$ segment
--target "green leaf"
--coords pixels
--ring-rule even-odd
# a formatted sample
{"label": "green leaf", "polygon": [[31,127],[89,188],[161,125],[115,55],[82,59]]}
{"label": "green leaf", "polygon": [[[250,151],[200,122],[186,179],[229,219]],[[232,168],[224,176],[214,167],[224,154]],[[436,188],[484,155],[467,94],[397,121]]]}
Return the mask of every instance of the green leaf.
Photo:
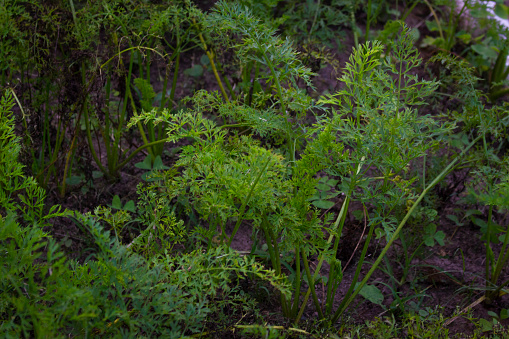
{"label": "green leaf", "polygon": [[474,18],[485,18],[491,15],[491,13],[484,7],[478,7],[480,8],[470,10],[470,15]]}
{"label": "green leaf", "polygon": [[205,54],[203,54],[200,58],[200,62],[202,65],[206,65],[206,66],[210,65],[210,61],[207,55]]}
{"label": "green leaf", "polygon": [[481,328],[483,332],[491,331],[493,328],[493,326],[491,322],[485,319],[482,319],[481,317],[480,322]]}
{"label": "green leaf", "polygon": [[487,230],[487,225],[486,221],[483,220],[479,218],[473,218],[472,221],[473,223],[481,228],[484,234]]}
{"label": "green leaf", "polygon": [[361,295],[366,299],[375,304],[380,305],[381,305],[384,299],[384,297],[382,293],[376,286],[370,285],[365,285],[361,290],[359,293]]}
{"label": "green leaf", "polygon": [[104,174],[100,171],[92,171],[92,177],[95,179],[102,178]]}
{"label": "green leaf", "polygon": [[497,3],[494,8],[494,13],[499,17],[505,20],[507,20],[509,17],[509,7],[501,3]]}
{"label": "green leaf", "polygon": [[425,21],[425,23],[427,27],[431,32],[435,31],[439,31],[439,28],[437,22],[434,20],[427,20],[429,21]]}
{"label": "green leaf", "polygon": [[332,188],[329,185],[325,184],[317,184],[316,187],[318,190],[323,191],[328,191]]}
{"label": "green leaf", "polygon": [[435,243],[434,242],[434,241],[433,237],[426,237],[424,241],[425,245],[429,247],[433,247]]}
{"label": "green leaf", "polygon": [[131,212],[135,213],[134,212],[136,211],[134,202],[132,201],[134,200],[130,200],[124,205],[123,210]]}
{"label": "green leaf", "polygon": [[427,235],[431,235],[435,234],[437,226],[433,223],[431,223],[425,226],[425,232]]}
{"label": "green leaf", "polygon": [[324,209],[328,209],[334,206],[335,204],[335,203],[330,201],[324,200],[316,200],[312,202],[313,205],[319,208]]}
{"label": "green leaf", "polygon": [[118,195],[115,195],[112,202],[112,208],[120,210],[122,209],[122,206],[121,201]]}
{"label": "green leaf", "polygon": [[479,210],[476,210],[472,209],[470,211],[469,209],[465,215],[465,218],[469,217],[473,215],[480,215],[484,214]]}
{"label": "green leaf", "polygon": [[184,69],[184,74],[194,77],[199,77],[203,75],[203,67],[200,65],[197,64],[193,66],[192,67],[185,70]]}
{"label": "green leaf", "polygon": [[439,231],[435,233],[434,238],[440,246],[444,246],[445,233],[443,231]]}
{"label": "green leaf", "polygon": [[66,179],[66,184],[69,185],[77,185],[81,183],[82,181],[82,177],[80,176],[72,176],[67,178]]}
{"label": "green leaf", "polygon": [[455,215],[447,215],[446,217],[452,221],[458,226],[463,226],[464,224],[460,222],[457,216]]}
{"label": "green leaf", "polygon": [[487,311],[488,315],[492,316],[490,317],[498,318],[498,314],[496,314],[496,313],[492,311],[488,311],[488,313]]}
{"label": "green leaf", "polygon": [[149,156],[148,154],[143,161],[144,162],[139,162],[134,165],[136,167],[141,169],[150,170],[152,169],[151,158],[150,154]]}
{"label": "green leaf", "polygon": [[497,57],[498,56],[496,51],[492,48],[488,46],[481,44],[474,44],[476,45],[472,45],[472,50],[479,54],[485,58],[492,59],[496,59]]}
{"label": "green leaf", "polygon": [[509,317],[509,309],[502,309],[500,313],[500,319],[503,320],[508,319]]}
{"label": "green leaf", "polygon": [[429,312],[425,311],[427,310],[420,309],[419,312],[419,313],[422,317],[426,317],[429,316]]}
{"label": "green leaf", "polygon": [[472,38],[471,34],[470,33],[466,33],[463,31],[461,31],[456,34],[456,37],[459,39],[464,43],[467,44],[469,44]]}
{"label": "green leaf", "polygon": [[335,197],[339,195],[341,193],[339,192],[333,192],[335,193],[330,193],[325,195],[325,200],[327,200]]}
{"label": "green leaf", "polygon": [[334,187],[338,182],[338,180],[334,179],[330,179],[326,182],[330,187]]}
{"label": "green leaf", "polygon": [[155,157],[154,163],[152,168],[155,170],[160,170],[169,169],[169,167],[165,166],[162,161],[161,157],[159,155]]}

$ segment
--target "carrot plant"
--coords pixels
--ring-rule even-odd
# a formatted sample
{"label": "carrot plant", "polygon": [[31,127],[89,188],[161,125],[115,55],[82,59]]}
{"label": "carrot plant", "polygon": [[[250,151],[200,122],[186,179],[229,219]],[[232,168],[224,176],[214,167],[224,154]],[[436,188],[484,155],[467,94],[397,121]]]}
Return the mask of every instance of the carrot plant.
{"label": "carrot plant", "polygon": [[[425,43],[433,45],[442,50],[451,51],[458,41],[470,42],[471,34],[459,29],[460,21],[462,16],[467,10],[475,7],[476,5],[472,1],[466,0],[459,8],[459,4],[454,1],[446,1],[447,5],[444,9],[437,6],[433,6],[431,1],[426,0],[422,0],[428,7],[434,19],[426,22],[426,25],[430,31],[438,31],[439,36],[434,38],[429,36],[425,38]],[[447,12],[443,13],[445,9]],[[441,12],[443,15],[439,16]]]}
{"label": "carrot plant", "polygon": [[311,99],[301,93],[295,82],[301,78],[307,85],[313,87],[310,81],[311,71],[302,65],[290,41],[281,39],[275,36],[275,29],[265,25],[252,15],[248,9],[238,4],[228,4],[223,1],[219,1],[214,8],[214,12],[209,18],[211,24],[215,25],[224,31],[241,34],[241,42],[237,47],[237,53],[243,63],[253,62],[266,70],[259,71],[259,78],[264,80],[267,87],[265,92],[270,94],[274,93],[275,98],[271,99],[274,109],[284,118],[284,123],[281,129],[285,135],[287,152],[292,162],[295,161],[295,155],[300,136],[302,136],[302,131],[299,131],[299,121],[311,105]]}
{"label": "carrot plant", "polygon": [[[210,335],[202,329],[211,322],[234,327],[230,312],[257,310],[242,279],[271,285],[278,297],[283,315],[297,326],[307,308],[314,308],[323,332],[342,322],[358,295],[390,312],[396,308],[410,315],[402,320],[409,333],[431,321],[434,328],[426,333],[433,336],[443,321],[424,303],[425,293],[410,277],[421,248],[451,241],[434,221],[439,215],[438,199],[449,186],[448,173],[465,173],[469,194],[459,203],[476,205],[464,217],[480,228],[479,236],[485,248],[486,264],[483,290],[488,304],[509,290],[505,270],[509,262],[509,232],[503,215],[509,207],[509,162],[506,155],[508,118],[507,106],[488,103],[471,68],[462,59],[439,55],[431,60],[440,63],[440,81],[421,79],[422,62],[415,47],[417,32],[397,21],[388,23],[380,41],[369,41],[372,24],[392,8],[387,1],[356,0],[310,1],[300,4],[279,0],[219,1],[205,14],[189,0],[178,0],[163,4],[138,0],[54,1],[47,8],[35,1],[9,0],[0,5],[0,16],[8,19],[0,24],[0,82],[10,88],[0,104],[0,273],[0,336],[53,337],[64,331],[72,336],[159,336],[178,338],[188,335]],[[45,190],[23,172],[18,156],[26,148],[33,174],[41,186],[49,186],[52,175],[58,180],[61,197],[78,176],[90,179],[93,167],[86,155],[77,156],[85,147],[106,179],[120,178],[121,170],[143,150],[149,154],[133,167],[144,170],[136,201],[118,194],[87,214],[60,210],[59,206],[45,206]],[[313,78],[321,67],[310,59],[330,60],[331,55],[314,45],[337,36],[330,24],[353,26],[354,46],[334,92],[315,100]],[[447,23],[440,19],[436,2],[424,1],[435,16],[429,28],[442,36],[426,42],[448,51],[472,37],[459,31],[459,13],[444,11]],[[504,92],[506,43],[487,39],[471,47],[490,59],[493,101]],[[70,260],[51,236],[52,217],[66,217],[83,233],[73,238],[79,251],[84,248],[89,257]],[[205,66],[214,78],[219,91],[199,90],[180,100],[179,80],[191,75],[201,84]],[[348,263],[338,259],[338,253],[344,253],[352,227],[350,213],[364,223],[364,230]],[[386,322],[377,320],[365,328],[399,336],[396,317]],[[453,110],[435,115],[426,105],[444,94],[455,97],[446,103]],[[358,15],[363,4],[367,5],[365,44],[359,44]],[[25,145],[14,135],[13,104],[17,103]],[[277,327],[253,325],[237,327],[272,336]],[[175,157],[171,167],[165,166],[160,155],[169,144]],[[236,250],[247,232],[251,232],[251,250]],[[191,49],[201,61],[183,72]],[[396,242],[404,252],[399,263],[389,254]],[[298,51],[291,39],[278,36],[278,29],[305,43]],[[377,268],[385,272],[390,281],[371,281]],[[389,288],[394,301],[387,306],[380,285]],[[411,282],[415,295],[404,295],[398,287]],[[421,2],[413,0],[403,18]],[[48,72],[65,71],[64,80]],[[71,234],[66,234],[63,243],[67,248]],[[379,252],[370,253],[376,241]],[[272,18],[282,12],[290,17]],[[32,37],[27,28],[37,29]]]}
{"label": "carrot plant", "polygon": [[[106,209],[98,207],[95,213],[82,214],[62,209],[57,205],[45,210],[45,191],[37,185],[34,179],[23,174],[23,166],[17,161],[20,149],[19,140],[14,134],[14,121],[11,111],[15,101],[8,91],[0,100],[0,249],[2,256],[0,263],[0,298],[0,335],[4,337],[57,337],[64,331],[74,336],[120,336],[128,331],[132,334],[178,338],[190,332],[198,332],[209,314],[215,309],[227,306],[247,305],[254,306],[230,281],[247,275],[268,280],[284,294],[288,293],[287,283],[273,272],[263,267],[252,258],[244,257],[224,246],[205,252],[198,250],[172,257],[170,244],[163,241],[175,231],[182,224],[171,211],[167,211],[151,194],[143,195],[138,205],[139,217],[147,226],[147,231],[142,233],[129,244],[124,244],[118,234],[112,237],[105,227],[118,225],[120,215],[105,214]],[[55,240],[45,230],[51,226],[50,218],[67,216],[79,224],[93,237],[93,248],[89,248],[92,254],[81,263],[66,257]],[[158,241],[148,241],[154,228],[162,232]],[[214,303],[214,296],[224,296],[225,302]]]}
{"label": "carrot plant", "polygon": [[[486,262],[484,275],[485,283],[485,299],[488,304],[507,292],[506,287],[509,281],[500,281],[502,271],[509,259],[508,249],[509,239],[506,227],[497,224],[494,216],[496,206],[502,212],[507,210],[506,195],[507,156],[503,150],[509,122],[509,117],[506,105],[485,107],[482,94],[475,86],[478,80],[473,74],[473,69],[467,66],[465,62],[449,56],[441,56],[442,63],[450,70],[451,75],[458,87],[457,96],[463,103],[463,110],[453,112],[455,120],[464,124],[462,133],[470,135],[477,133],[482,142],[471,157],[465,161],[474,177],[469,185],[470,189],[470,196],[474,198],[475,202],[487,205],[487,217],[483,219],[475,218],[476,224],[481,227],[482,238],[486,251]],[[498,254],[494,248],[495,244],[501,244]],[[465,217],[476,212],[473,209],[466,212]]]}
{"label": "carrot plant", "polygon": [[[509,230],[507,225],[498,225],[495,220],[496,208],[501,212],[507,211],[509,206],[508,201],[507,168],[507,158],[502,160],[497,169],[490,167],[482,167],[477,174],[482,182],[487,184],[485,188],[480,192],[476,194],[479,201],[487,205],[488,211],[487,221],[481,224],[482,239],[485,243],[486,253],[485,278],[486,282],[485,291],[486,302],[490,304],[500,296],[509,293],[509,290],[505,287],[509,286],[509,280],[500,281],[502,272],[509,262]],[[500,247],[497,254],[495,247],[498,243]],[[503,175],[499,176],[502,171]]]}
{"label": "carrot plant", "polygon": [[[372,287],[363,291],[364,286],[387,252],[426,193],[446,175],[456,160],[443,171],[418,195],[412,185],[418,180],[418,176],[408,177],[408,168],[414,160],[423,156],[439,144],[441,136],[452,128],[447,125],[440,126],[431,117],[419,115],[416,108],[424,103],[422,99],[434,92],[438,84],[434,81],[419,80],[411,71],[421,63],[413,44],[413,40],[408,28],[404,28],[400,38],[393,46],[391,53],[381,60],[383,48],[379,42],[368,43],[354,50],[341,79],[346,88],[324,100],[339,107],[333,111],[332,117],[322,122],[321,130],[337,132],[347,155],[334,154],[332,165],[326,170],[342,178],[339,188],[345,195],[341,211],[334,224],[329,239],[333,254],[337,251],[346,213],[352,201],[358,201],[370,208],[367,236],[353,279],[339,307],[333,311],[333,302],[337,288],[343,279],[341,264],[333,260],[330,265],[325,306],[323,310],[318,300],[313,282],[318,278],[321,265],[327,258],[322,255],[306,295],[313,297],[315,306],[323,316],[335,322],[339,319],[357,294],[361,293],[369,299],[374,300],[378,293]],[[386,238],[387,244],[362,280],[358,281],[375,228],[378,235]],[[400,222],[394,218],[394,210],[410,201],[413,201],[406,214]]]}
{"label": "carrot plant", "polygon": [[[248,30],[249,25],[257,24],[245,9],[218,2],[218,18],[228,14],[228,25],[248,36],[241,48],[244,57],[258,61],[270,69],[269,78],[276,88],[275,103],[267,109],[256,109],[241,103],[223,104],[219,95],[199,91],[192,99],[195,109],[172,114],[165,110],[160,116],[154,111],[129,121],[131,126],[143,120],[168,124],[168,142],[190,137],[195,143],[184,147],[175,168],[164,175],[166,190],[179,201],[187,201],[183,205],[193,209],[208,223],[208,229],[201,227],[197,229],[210,248],[214,246],[214,241],[231,245],[238,229],[246,220],[263,235],[270,262],[278,274],[286,274],[292,284],[292,298],[281,295],[282,313],[298,322],[311,295],[320,317],[334,322],[342,315],[353,299],[360,292],[424,196],[454,167],[458,160],[480,137],[475,139],[418,195],[412,186],[420,177],[408,177],[408,168],[414,161],[439,145],[442,137],[451,131],[453,124],[440,125],[430,117],[418,114],[417,107],[424,104],[423,98],[433,93],[439,84],[435,81],[421,80],[412,72],[420,63],[408,28],[404,28],[400,39],[386,58],[381,59],[384,50],[380,42],[368,43],[354,50],[341,80],[346,88],[321,101],[335,106],[329,117],[321,117],[316,125],[305,132],[306,145],[296,158],[296,127],[290,127],[289,104],[274,65],[280,65],[282,58],[267,52],[290,54],[290,49],[271,49],[274,43],[264,43],[266,55],[257,49],[261,44],[262,28]],[[333,311],[333,303],[337,290],[343,279],[341,264],[332,254],[337,252],[346,214],[353,200],[370,207],[369,229],[353,281],[340,306]],[[337,190],[345,194],[340,214],[329,227],[330,216],[321,221],[311,204],[318,181],[316,174],[323,170],[340,179]],[[261,137],[269,137],[283,130],[286,137],[285,158],[277,150],[264,147],[248,136],[239,135],[238,130],[242,126],[248,126]],[[375,228],[388,242],[362,282],[358,281]],[[330,272],[326,280],[325,308],[319,303],[316,288],[323,262],[328,262]],[[217,112],[219,116],[234,119],[234,123],[221,125],[203,117],[204,110]],[[394,219],[393,211],[400,206],[407,206],[407,201],[413,201],[402,221]],[[286,74],[298,74],[300,67],[292,71],[295,61],[286,59]],[[318,267],[312,272],[309,263],[310,255],[319,255]],[[306,280],[309,288],[301,301],[301,293]],[[293,266],[286,264],[284,253],[292,258]],[[227,225],[232,222],[233,230],[227,235]],[[362,294],[373,299],[366,288]],[[323,239],[323,231],[329,233],[328,239]],[[249,31],[257,33],[255,37],[249,37]]]}

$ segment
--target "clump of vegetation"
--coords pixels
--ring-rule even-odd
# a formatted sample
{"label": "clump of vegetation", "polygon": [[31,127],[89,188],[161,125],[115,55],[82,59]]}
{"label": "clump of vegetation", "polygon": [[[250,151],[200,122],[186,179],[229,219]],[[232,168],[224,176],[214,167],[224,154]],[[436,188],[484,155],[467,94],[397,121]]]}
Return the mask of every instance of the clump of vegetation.
{"label": "clump of vegetation", "polygon": [[[508,172],[507,133],[509,125],[506,83],[507,32],[488,19],[484,6],[467,1],[459,10],[450,2],[415,1],[397,5],[384,1],[217,1],[207,10],[189,0],[176,0],[166,4],[138,0],[54,1],[46,7],[35,1],[10,0],[0,5],[2,41],[0,63],[0,254],[0,334],[5,337],[114,336],[168,337],[245,335],[268,337],[293,336],[448,337],[450,325],[460,318],[472,325],[471,336],[500,335],[509,313],[502,301],[509,285]],[[321,93],[315,92],[324,69],[338,71],[338,48],[349,33],[354,41],[338,78]],[[419,43],[419,30],[402,22],[416,9],[430,14],[425,38]],[[459,29],[466,12],[483,19],[478,37]],[[352,320],[359,305],[378,311],[361,324]],[[94,195],[99,202],[85,211],[71,201]],[[429,297],[455,293],[453,309]],[[468,270],[469,255],[485,263],[481,274]],[[434,48],[435,55],[424,64],[419,47]],[[460,272],[439,265],[436,258],[454,261]],[[476,312],[480,304],[492,307],[484,317]],[[457,243],[456,233],[468,234],[469,243]],[[134,178],[127,190],[115,191],[128,178]],[[500,16],[509,11],[500,3],[495,9]]]}

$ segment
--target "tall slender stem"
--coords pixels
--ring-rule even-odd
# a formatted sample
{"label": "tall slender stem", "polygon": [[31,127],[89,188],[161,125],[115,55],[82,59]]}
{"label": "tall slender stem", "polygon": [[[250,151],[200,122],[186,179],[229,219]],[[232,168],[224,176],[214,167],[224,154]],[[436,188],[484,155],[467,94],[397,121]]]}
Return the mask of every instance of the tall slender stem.
{"label": "tall slender stem", "polygon": [[402,229],[417,207],[429,191],[447,175],[454,167],[459,160],[482,138],[482,134],[473,140],[461,153],[461,154],[448,165],[429,185],[419,196],[405,216],[380,254],[364,278],[347,300],[342,303],[342,307],[338,309],[332,320],[334,322],[341,316],[349,305],[354,299],[367,282],[380,263],[387,252],[397,238]]}

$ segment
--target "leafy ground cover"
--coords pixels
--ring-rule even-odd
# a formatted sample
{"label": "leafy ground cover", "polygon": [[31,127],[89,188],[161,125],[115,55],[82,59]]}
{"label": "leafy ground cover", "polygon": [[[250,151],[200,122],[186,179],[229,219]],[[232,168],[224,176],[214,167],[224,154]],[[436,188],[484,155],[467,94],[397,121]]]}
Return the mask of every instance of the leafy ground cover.
{"label": "leafy ground cover", "polygon": [[[4,337],[248,337],[387,338],[508,337],[509,234],[507,212],[509,205],[507,30],[489,17],[487,2],[337,0],[193,1],[28,1],[8,0],[0,5],[1,58],[0,147],[0,334]],[[507,20],[509,8],[497,1],[494,13]]]}

